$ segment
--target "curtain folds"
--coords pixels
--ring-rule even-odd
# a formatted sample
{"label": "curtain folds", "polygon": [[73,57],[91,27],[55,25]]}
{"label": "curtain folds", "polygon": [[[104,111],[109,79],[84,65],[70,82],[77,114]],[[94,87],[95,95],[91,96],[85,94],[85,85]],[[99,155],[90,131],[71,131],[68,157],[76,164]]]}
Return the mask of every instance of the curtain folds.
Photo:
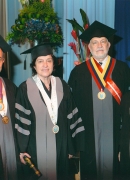
{"label": "curtain folds", "polygon": [[[12,45],[12,51],[10,55],[11,73],[11,80],[18,86],[29,77],[32,75],[32,71],[30,67],[31,60],[31,56],[29,55],[27,56],[23,54],[24,55],[20,55],[20,53],[30,48],[30,44],[28,43],[19,47],[18,45]],[[8,24],[7,32],[11,32],[11,26],[15,24],[15,21],[18,17],[19,11],[22,7],[19,1],[20,0],[7,0],[7,9],[6,7],[7,13],[7,26]],[[25,60],[26,58],[26,71],[24,68]],[[2,0],[4,1],[6,0]]]}
{"label": "curtain folds", "polygon": [[128,13],[130,10],[130,0],[115,0],[115,27],[117,31],[117,34],[123,38],[116,46],[116,58],[125,62],[130,66],[130,61],[127,61],[126,59],[129,55],[130,57],[130,42],[129,44],[130,38],[130,20],[129,13]]}
{"label": "curtain folds", "polygon": [[1,24],[0,29],[0,33],[4,39],[6,36],[6,1],[4,0],[0,0],[0,20]]}

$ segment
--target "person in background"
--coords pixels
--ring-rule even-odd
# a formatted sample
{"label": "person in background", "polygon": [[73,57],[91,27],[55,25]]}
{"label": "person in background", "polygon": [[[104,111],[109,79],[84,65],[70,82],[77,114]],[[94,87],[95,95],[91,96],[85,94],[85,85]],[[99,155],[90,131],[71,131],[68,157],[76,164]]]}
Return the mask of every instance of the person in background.
{"label": "person in background", "polygon": [[130,91],[128,91],[122,98],[121,102],[120,109],[122,120],[121,138],[120,145],[120,168],[121,176],[121,180],[129,180],[130,178]]}
{"label": "person in background", "polygon": [[[15,125],[15,121],[14,123],[15,117],[15,98],[17,87],[9,80],[0,76],[0,179],[3,180],[18,180],[18,158],[16,142],[14,129]],[[2,68],[2,66],[4,62],[5,54],[7,52],[10,50],[10,47],[6,42],[0,34],[0,71]]]}
{"label": "person in background", "polygon": [[[5,54],[3,52],[3,58],[0,62],[0,76],[6,78],[7,78],[7,74],[4,67],[5,58]],[[3,41],[5,44],[5,41],[1,35],[0,36],[0,44],[3,44]],[[10,46],[7,47],[10,48]],[[8,50],[9,50],[9,49],[8,48]]]}
{"label": "person in background", "polygon": [[[29,78],[19,86],[17,95],[15,109],[16,107],[16,122],[15,126],[17,133],[17,140],[20,151],[20,159],[23,164],[25,164],[24,156],[26,155],[32,161],[42,174],[39,180],[64,180],[69,179],[68,168],[68,159],[72,157],[76,152],[84,149],[84,143],[81,141],[84,137],[84,127],[82,123],[82,120],[78,114],[78,110],[73,100],[70,89],[65,81],[57,77],[52,76],[55,58],[52,51],[54,44],[47,43],[43,43],[32,48],[22,53],[22,54],[26,54],[31,53],[32,59],[31,65],[33,72],[33,76]],[[33,169],[27,169],[27,166],[23,166],[25,176],[24,179],[36,179],[32,170]]]}
{"label": "person in background", "polygon": [[120,139],[120,129],[121,125],[120,108],[120,103],[122,95],[127,91],[130,84],[130,74],[129,67],[123,62],[115,59],[109,56],[108,53],[110,46],[109,38],[115,34],[116,30],[113,29],[97,21],[95,21],[90,25],[88,29],[83,32],[79,37],[82,41],[88,43],[88,46],[92,55],[89,59],[74,68],[71,73],[69,79],[68,83],[72,89],[73,96],[84,124],[85,130],[85,152],[80,152],[80,166],[81,180],[112,180],[118,179],[119,171],[119,162],[118,158]]}

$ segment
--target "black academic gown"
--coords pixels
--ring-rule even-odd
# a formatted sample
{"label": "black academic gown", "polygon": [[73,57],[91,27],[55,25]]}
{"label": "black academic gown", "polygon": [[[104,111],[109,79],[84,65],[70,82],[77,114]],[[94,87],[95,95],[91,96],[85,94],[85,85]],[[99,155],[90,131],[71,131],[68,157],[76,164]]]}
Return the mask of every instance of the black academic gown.
{"label": "black academic gown", "polygon": [[[19,166],[20,164],[18,152],[17,147],[15,136],[15,130],[14,132],[15,122],[15,99],[17,88],[11,81],[5,78],[2,78],[5,84],[5,89],[7,98],[7,102],[9,107],[10,117],[9,121],[11,121],[12,129],[12,131],[9,132],[12,132],[13,131],[13,136],[15,147],[15,154],[16,156],[14,160],[16,162],[17,170],[16,175],[17,173],[17,178],[13,180],[21,179],[20,178],[20,166]],[[4,168],[2,167],[0,169],[1,174],[0,172],[0,179],[4,180],[5,174],[2,173],[5,171],[1,170]],[[12,178],[11,179],[12,175],[10,178],[10,174],[8,174],[8,179],[11,180]],[[4,166],[3,165],[3,162],[0,162],[0,166]],[[15,163],[12,162],[12,166],[14,166]],[[7,125],[9,124],[5,125],[5,126],[9,126]],[[0,159],[2,158],[1,156]],[[18,176],[19,174],[19,178]],[[11,157],[11,154],[10,155]]]}
{"label": "black academic gown", "polygon": [[[89,180],[91,179],[96,180],[97,178],[96,156],[95,150],[94,121],[93,109],[92,90],[92,78],[88,68],[86,64],[86,62],[85,62],[80,65],[76,66],[72,71],[68,82],[70,86],[72,89],[73,95],[75,100],[85,127],[85,152],[81,152],[81,180],[85,180],[85,179]],[[119,105],[114,98],[112,98],[113,110],[113,163],[113,174],[115,177],[118,173],[118,157],[117,159],[119,148],[120,126],[120,120]],[[129,69],[126,64],[120,61],[116,61],[116,63],[114,69],[112,73],[112,79],[116,84],[119,88],[123,94],[128,90],[128,86],[130,85],[130,80]]]}
{"label": "black academic gown", "polygon": [[1,78],[4,80],[6,87],[6,91],[7,99],[10,111],[11,116],[11,120],[13,129],[14,131],[15,122],[14,118],[15,110],[15,105],[14,107],[15,103],[15,99],[17,91],[17,87],[9,80],[5,78]]}
{"label": "black academic gown", "polygon": [[130,92],[127,92],[122,98],[121,105],[121,109],[122,123],[121,137],[120,148],[121,155],[120,156],[120,168],[122,180],[129,180],[130,178]]}
{"label": "black academic gown", "polygon": [[[43,171],[43,175],[40,179],[47,179],[47,177],[44,178],[44,173],[45,169],[43,169],[44,163],[46,160],[50,150],[55,150],[56,145],[56,154],[53,155],[51,161],[53,162],[54,155],[56,158],[56,168],[57,180],[64,180],[68,179],[68,154],[75,154],[76,151],[84,150],[84,144],[82,139],[84,139],[84,128],[82,122],[78,114],[78,110],[77,112],[74,111],[77,109],[72,99],[72,96],[68,85],[62,80],[58,80],[63,88],[63,93],[57,88],[56,93],[57,91],[57,96],[63,95],[58,108],[58,119],[57,124],[59,127],[59,132],[55,135],[52,131],[53,125],[49,117],[44,100],[41,95],[35,83],[30,77],[27,81],[21,84],[18,90],[16,101],[16,120],[17,138],[20,150],[20,152],[26,152],[30,154],[32,160],[36,167]],[[24,179],[30,179],[34,180],[37,177],[33,177],[34,173],[31,169],[27,168],[27,166],[23,165],[24,173]],[[50,137],[50,132],[55,139],[56,140],[50,140],[50,142],[47,141],[46,138]],[[46,155],[44,152],[47,147],[43,148],[46,144],[48,143],[51,147],[47,150]],[[44,150],[40,152],[38,147],[39,141],[42,142],[40,146]],[[45,135],[42,135],[43,131],[47,131],[45,130],[49,128]],[[77,136],[72,137],[73,132],[77,133]],[[43,163],[43,166],[40,167],[39,163]],[[38,125],[38,120],[40,123],[40,117],[42,122]],[[45,125],[46,126],[40,125],[45,122]],[[39,134],[40,128],[41,130],[40,137]],[[39,118],[36,117],[39,116],[39,113],[41,114]],[[67,118],[68,114],[70,117],[69,119]],[[73,127],[70,129],[71,123]],[[44,156],[44,160],[40,159]],[[73,115],[73,110],[76,114]],[[46,125],[50,123],[52,125]],[[39,157],[39,153],[42,155]],[[50,174],[53,172],[51,170]],[[32,101],[33,98],[34,104]],[[36,137],[39,136],[39,139]],[[37,108],[38,106],[38,110],[36,110]],[[30,97],[31,94],[31,99]],[[25,123],[24,121],[25,118]],[[53,171],[53,166],[52,169]]]}
{"label": "black academic gown", "polygon": [[3,63],[2,70],[0,72],[0,77],[4,78],[8,78],[6,71],[4,67],[4,65]]}

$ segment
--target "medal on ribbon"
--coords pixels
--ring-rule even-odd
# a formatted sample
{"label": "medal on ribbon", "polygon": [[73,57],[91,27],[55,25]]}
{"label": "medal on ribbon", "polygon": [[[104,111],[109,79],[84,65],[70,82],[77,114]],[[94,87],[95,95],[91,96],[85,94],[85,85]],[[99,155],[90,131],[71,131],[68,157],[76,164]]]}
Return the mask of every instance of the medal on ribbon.
{"label": "medal on ribbon", "polygon": [[8,124],[9,122],[9,120],[8,116],[3,116],[2,119],[2,121],[4,124]]}
{"label": "medal on ribbon", "polygon": [[53,133],[55,133],[55,134],[59,132],[59,126],[58,125],[54,125],[52,129]]}
{"label": "medal on ribbon", "polygon": [[98,98],[101,100],[105,99],[106,95],[105,92],[103,92],[102,88],[101,90],[98,94]]}
{"label": "medal on ribbon", "polygon": [[56,89],[56,78],[53,76],[51,76],[52,91],[51,95],[51,99],[50,99],[45,91],[45,89],[44,89],[39,77],[36,75],[34,76],[33,77],[33,78],[37,86],[41,93],[46,105],[47,105],[48,112],[50,116],[50,118],[54,126],[53,125],[52,132],[55,134],[59,132],[59,126],[55,124],[57,124],[57,120],[58,112],[57,114],[58,106],[57,98]]}
{"label": "medal on ribbon", "polygon": [[96,60],[93,60],[95,59],[91,57],[91,59],[86,61],[86,63],[91,74],[97,85],[100,91],[101,88],[103,90],[98,93],[98,98],[102,100],[105,99],[106,96],[103,91],[105,87],[109,92],[110,92],[117,102],[119,104],[120,104],[122,93],[121,91],[115,83],[111,78],[112,77],[110,77],[114,68],[116,61],[116,60],[112,58],[109,55],[105,66],[103,70],[102,68]]}

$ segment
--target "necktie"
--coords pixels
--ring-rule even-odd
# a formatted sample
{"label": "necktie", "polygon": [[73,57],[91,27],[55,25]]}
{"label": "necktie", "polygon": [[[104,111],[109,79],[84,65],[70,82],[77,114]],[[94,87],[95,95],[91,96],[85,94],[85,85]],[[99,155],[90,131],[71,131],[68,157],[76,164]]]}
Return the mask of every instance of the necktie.
{"label": "necktie", "polygon": [[100,62],[98,63],[101,65],[104,63]]}

